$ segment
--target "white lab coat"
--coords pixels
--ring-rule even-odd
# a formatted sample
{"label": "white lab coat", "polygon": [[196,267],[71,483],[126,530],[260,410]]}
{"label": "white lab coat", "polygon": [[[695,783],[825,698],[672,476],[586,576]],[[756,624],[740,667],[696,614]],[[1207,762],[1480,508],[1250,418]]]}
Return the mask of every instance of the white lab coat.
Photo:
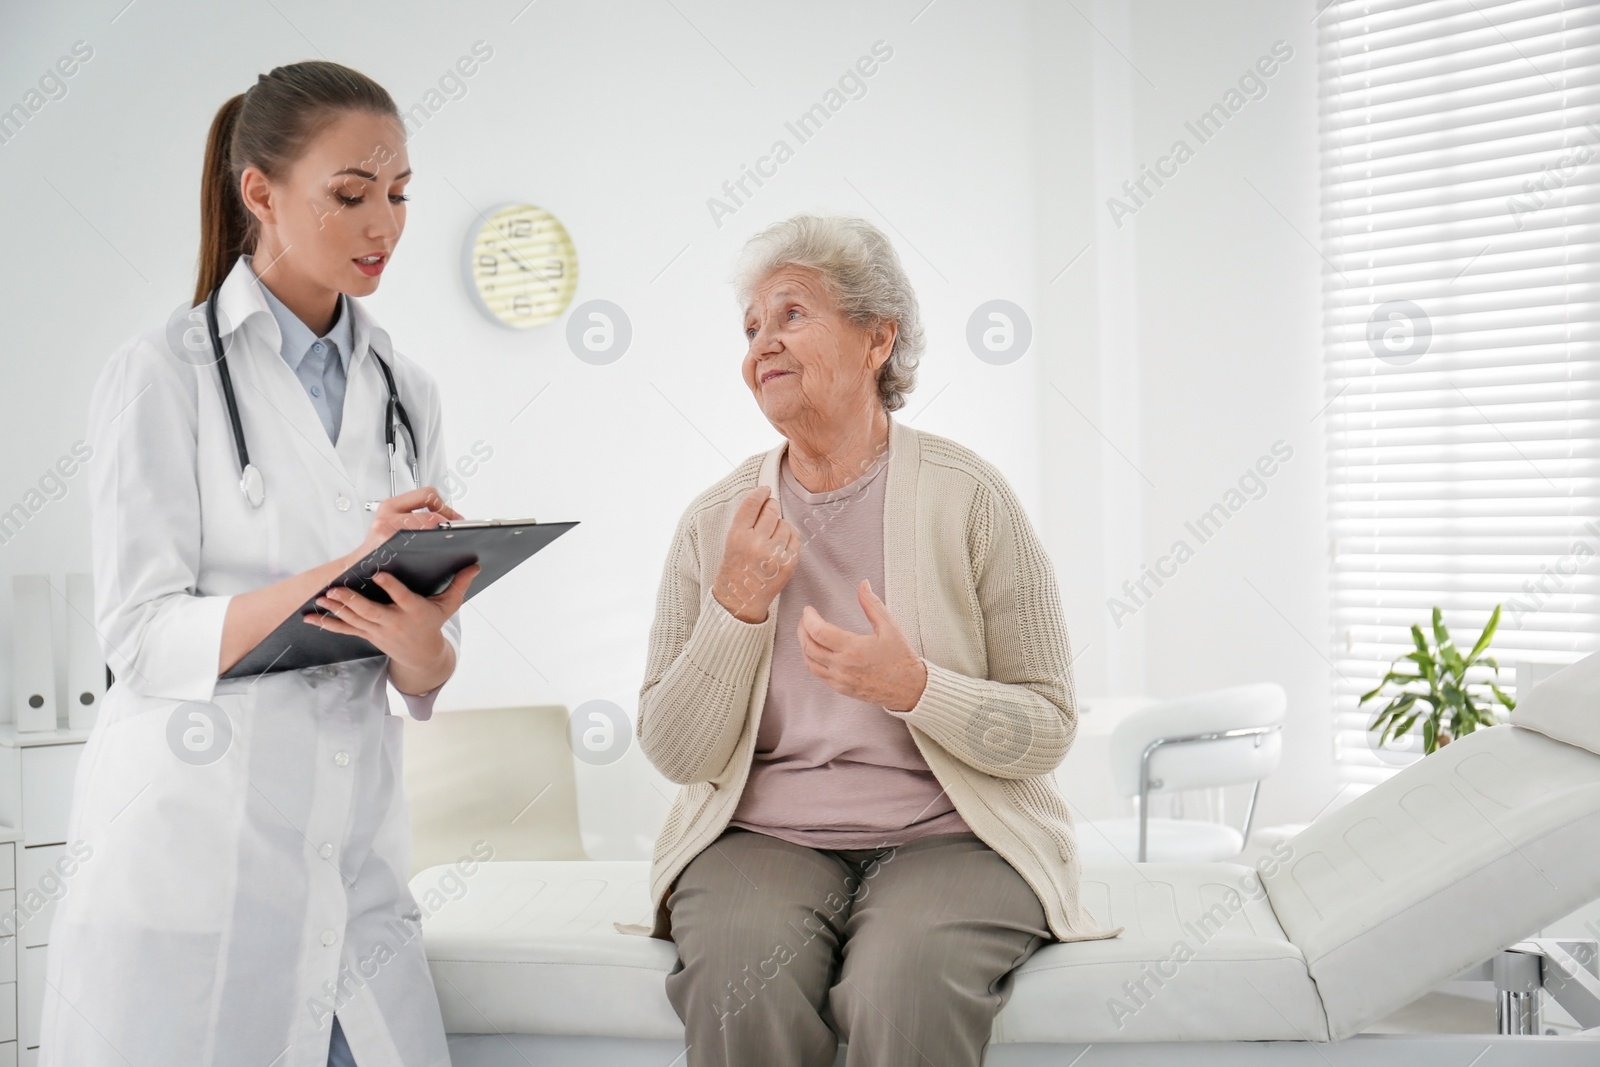
{"label": "white lab coat", "polygon": [[[90,483],[97,630],[116,678],[85,746],[75,781],[68,842],[93,849],[68,881],[50,932],[39,1067],[324,1067],[335,1010],[359,1067],[436,1067],[450,1062],[410,890],[410,830],[402,777],[402,719],[388,713],[386,658],[224,682],[216,679],[222,624],[230,597],[326,562],[359,546],[371,522],[362,502],[390,495],[383,427],[387,392],[368,343],[388,361],[420,440],[422,484],[441,485],[446,470],[438,391],[428,373],[395,352],[357,301],[340,438],[335,448],[279,348],[279,329],[247,265],[240,261],[223,284],[218,307],[250,458],[265,476],[266,502],[253,510],[240,493],[238,463],[216,366],[172,354],[163,328],[149,331],[119,349],[99,378],[90,407]],[[220,759],[201,766],[180,760],[168,739],[175,708],[189,701],[211,701],[225,712],[233,736]],[[414,718],[430,717],[432,697],[406,699]],[[401,463],[400,491],[414,487],[407,464]],[[445,635],[459,648],[459,621],[451,619]]]}

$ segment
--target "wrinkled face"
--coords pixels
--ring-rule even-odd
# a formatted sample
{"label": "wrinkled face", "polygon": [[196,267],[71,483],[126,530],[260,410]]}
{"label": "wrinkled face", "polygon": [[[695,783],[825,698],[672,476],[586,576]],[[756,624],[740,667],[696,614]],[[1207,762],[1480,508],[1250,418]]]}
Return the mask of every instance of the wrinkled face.
{"label": "wrinkled face", "polygon": [[404,191],[411,173],[403,129],[394,117],[350,110],[329,123],[311,142],[286,175],[274,182],[255,167],[247,168],[241,182],[246,206],[259,218],[261,235],[253,262],[258,273],[267,270],[278,256],[290,257],[293,274],[322,289],[362,296],[375,292],[407,219]]}
{"label": "wrinkled face", "polygon": [[821,276],[807,268],[783,267],[769,275],[755,286],[743,320],[748,347],[743,363],[743,377],[767,419],[778,429],[797,420],[826,421],[860,411],[877,400],[877,373],[892,347],[893,325],[873,330],[857,326],[840,311]]}

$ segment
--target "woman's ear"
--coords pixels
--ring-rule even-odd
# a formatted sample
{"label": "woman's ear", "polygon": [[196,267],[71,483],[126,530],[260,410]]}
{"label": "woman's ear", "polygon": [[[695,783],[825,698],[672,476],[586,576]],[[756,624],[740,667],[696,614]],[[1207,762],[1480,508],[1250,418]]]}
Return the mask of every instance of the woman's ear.
{"label": "woman's ear", "polygon": [[275,224],[276,204],[269,179],[257,166],[246,166],[241,176],[240,195],[245,207],[257,220],[260,225],[265,226]]}
{"label": "woman's ear", "polygon": [[872,329],[869,353],[870,364],[874,370],[880,369],[892,353],[898,330],[898,324],[890,319],[879,323]]}

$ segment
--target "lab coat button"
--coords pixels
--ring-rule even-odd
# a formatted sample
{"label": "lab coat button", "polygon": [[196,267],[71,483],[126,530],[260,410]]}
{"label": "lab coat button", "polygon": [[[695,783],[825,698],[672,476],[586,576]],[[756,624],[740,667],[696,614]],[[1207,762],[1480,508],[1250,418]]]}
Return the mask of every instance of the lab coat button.
{"label": "lab coat button", "polygon": [[348,511],[351,506],[351,500],[342,494],[335,499],[335,507],[340,511]]}
{"label": "lab coat button", "polygon": [[334,759],[336,765],[342,767],[347,766],[350,760],[349,754],[343,750],[335,754]]}
{"label": "lab coat button", "polygon": [[335,931],[331,929],[325,929],[321,935],[321,940],[324,945],[331,946],[337,941],[337,935]]}
{"label": "lab coat button", "polygon": [[334,851],[333,846],[329,843],[323,843],[319,849],[319,853],[324,859],[331,857]]}

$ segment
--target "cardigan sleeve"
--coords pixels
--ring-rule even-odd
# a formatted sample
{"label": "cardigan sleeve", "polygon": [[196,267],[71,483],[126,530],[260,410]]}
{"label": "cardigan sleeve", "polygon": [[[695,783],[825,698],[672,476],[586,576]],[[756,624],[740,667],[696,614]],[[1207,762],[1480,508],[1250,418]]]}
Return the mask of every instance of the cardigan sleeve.
{"label": "cardigan sleeve", "polygon": [[998,474],[978,492],[968,517],[968,538],[980,617],[969,623],[980,628],[988,655],[988,678],[973,678],[926,660],[927,684],[917,704],[907,711],[888,711],[925,732],[955,757],[979,771],[1001,778],[1026,778],[1050,773],[1063,760],[1075,736],[1077,717],[1070,649],[1052,564],[1018,500]]}
{"label": "cardigan sleeve", "polygon": [[679,523],[662,576],[650,637],[645,677],[640,692],[637,734],[644,754],[666,778],[680,784],[714,779],[726,768],[745,723],[755,676],[765,650],[770,646],[776,624],[773,610],[762,623],[747,623],[730,614],[712,594],[712,576],[703,574],[691,509]]}

